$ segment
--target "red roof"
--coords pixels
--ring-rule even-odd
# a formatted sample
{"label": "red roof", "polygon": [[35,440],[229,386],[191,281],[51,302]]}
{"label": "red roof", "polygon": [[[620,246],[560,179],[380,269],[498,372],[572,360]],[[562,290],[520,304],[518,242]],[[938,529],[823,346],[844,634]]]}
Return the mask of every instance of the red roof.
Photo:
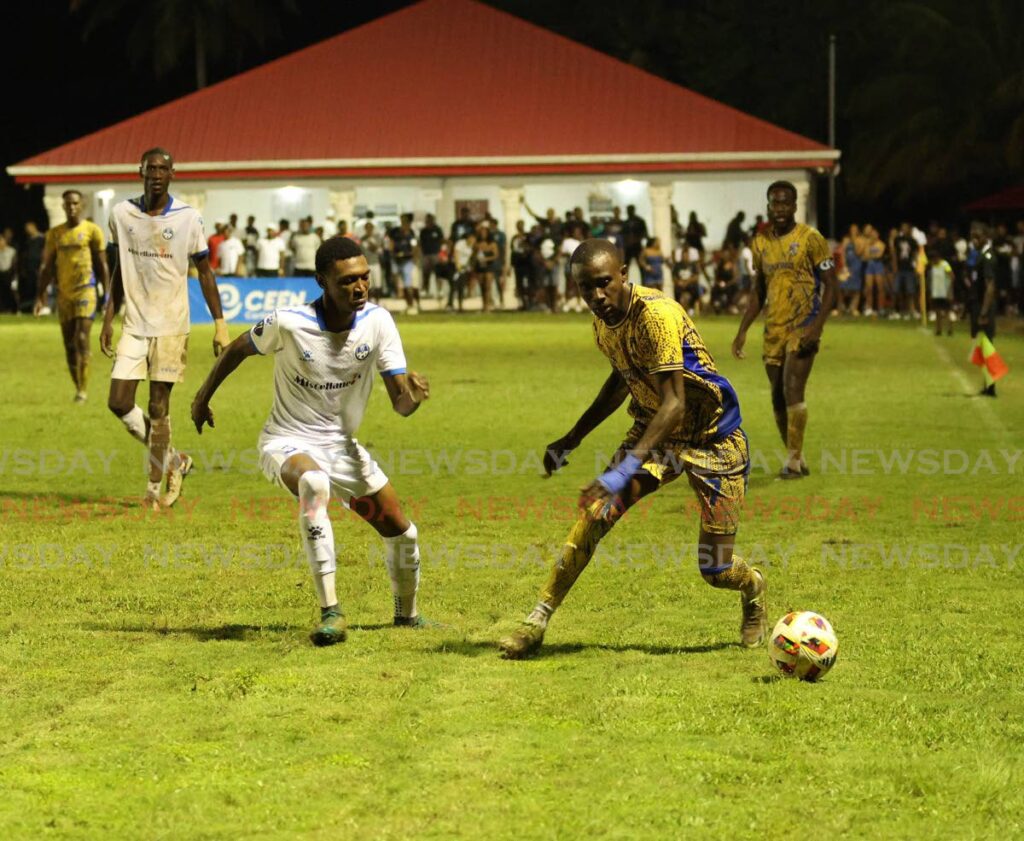
{"label": "red roof", "polygon": [[1000,192],[974,201],[964,207],[964,211],[1011,211],[1024,209],[1024,186],[1009,188]]}
{"label": "red roof", "polygon": [[[565,172],[599,172],[798,168],[831,166],[839,154],[826,146],[753,117],[474,0],[427,0],[19,163],[8,170],[22,182],[135,179],[140,151],[159,144],[173,151],[179,178],[215,178]],[[387,73],[381,73],[381,57],[386,56]],[[608,116],[595,119],[596,106]]]}

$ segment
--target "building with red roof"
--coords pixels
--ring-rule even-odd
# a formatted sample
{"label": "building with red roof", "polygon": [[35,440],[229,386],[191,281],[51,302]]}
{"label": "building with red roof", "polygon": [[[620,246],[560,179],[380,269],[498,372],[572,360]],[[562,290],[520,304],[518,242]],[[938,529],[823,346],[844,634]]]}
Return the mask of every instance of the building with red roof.
{"label": "building with red roof", "polygon": [[[522,202],[541,214],[549,205],[560,212],[575,205],[597,214],[612,204],[635,204],[665,244],[670,238],[669,206],[696,211],[715,238],[736,210],[762,211],[767,182],[784,177],[798,185],[801,210],[809,209],[811,177],[836,165],[840,152],[746,114],[474,0],[426,0],[7,168],[19,182],[47,184],[47,208],[61,221],[59,193],[73,185],[93,201],[93,217],[103,223],[111,202],[139,192],[138,161],[142,150],[160,145],[175,154],[177,195],[202,209],[208,221],[255,215],[260,226],[312,214],[317,223],[352,222],[367,209],[385,217],[406,211],[435,213],[442,225],[453,218],[456,201],[468,201],[491,212],[509,228],[526,215]],[[387,54],[387,73],[380,74],[380,55]]]}

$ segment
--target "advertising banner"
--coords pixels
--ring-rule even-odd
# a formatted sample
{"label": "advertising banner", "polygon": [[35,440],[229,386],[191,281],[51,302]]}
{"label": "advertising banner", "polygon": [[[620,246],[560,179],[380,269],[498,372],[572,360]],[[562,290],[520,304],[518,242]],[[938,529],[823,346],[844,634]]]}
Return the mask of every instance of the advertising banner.
{"label": "advertising banner", "polygon": [[[320,288],[313,277],[257,278],[232,278],[217,278],[225,319],[230,322],[256,323],[276,309],[300,306],[311,302],[322,295]],[[213,323],[197,278],[189,278],[189,299],[191,322],[195,324]]]}

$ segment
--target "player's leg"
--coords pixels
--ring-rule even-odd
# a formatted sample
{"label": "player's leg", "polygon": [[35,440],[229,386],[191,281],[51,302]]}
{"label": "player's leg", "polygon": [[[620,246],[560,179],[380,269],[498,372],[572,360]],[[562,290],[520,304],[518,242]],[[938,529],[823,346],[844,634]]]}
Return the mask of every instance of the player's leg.
{"label": "player's leg", "polygon": [[786,440],[788,457],[782,474],[784,478],[795,478],[808,473],[803,454],[803,445],[808,416],[805,394],[806,384],[811,371],[816,353],[810,353],[802,356],[791,349],[786,355],[783,366],[782,375],[787,422]]}
{"label": "player's leg", "polygon": [[310,636],[315,645],[322,646],[344,641],[347,635],[347,625],[336,596],[336,555],[332,526],[328,515],[331,487],[329,475],[311,455],[299,451],[289,455],[282,453],[269,455],[267,462],[278,466],[278,479],[298,499],[300,536],[310,569],[321,610],[321,622]]}
{"label": "player's leg", "polygon": [[160,508],[161,488],[168,466],[169,458],[173,452],[171,445],[171,429],[169,413],[170,394],[173,387],[172,382],[150,381],[148,410],[149,424],[149,440],[148,479],[146,497],[147,505],[152,501],[154,510]]}
{"label": "player's leg", "polygon": [[787,445],[788,423],[787,406],[785,397],[783,371],[783,361],[777,361],[773,360],[765,363],[765,371],[770,385],[773,414],[783,445]]}
{"label": "player's leg", "polygon": [[741,598],[741,643],[748,648],[760,645],[767,633],[766,590],[764,571],[749,566],[734,552],[735,536],[737,532],[749,473],[749,451],[746,436],[740,428],[729,436],[704,448],[689,448],[683,452],[683,461],[688,480],[696,495],[701,509],[701,520],[698,548],[698,563],[703,580],[715,588],[739,591]]}
{"label": "player's leg", "polygon": [[87,394],[90,354],[90,335],[93,322],[92,317],[76,317],[73,323],[73,337],[75,353],[75,360],[77,376],[76,381],[78,391],[76,402],[84,402]]}
{"label": "player's leg", "polygon": [[[76,331],[76,319],[60,317],[60,326],[68,371],[76,390],[75,402],[80,402],[77,395],[81,392],[79,381],[79,368],[77,358]],[[60,304],[57,308],[60,312]]]}
{"label": "player's leg", "polygon": [[396,626],[420,627],[428,623],[420,616],[417,605],[417,597],[420,578],[420,554],[417,528],[403,513],[397,494],[389,481],[379,490],[366,496],[354,497],[348,503],[351,509],[374,528],[384,541],[385,561],[390,580],[394,605],[393,621]]}
{"label": "player's leg", "polygon": [[[645,470],[633,479],[620,497],[621,505],[602,507],[596,504],[579,514],[566,539],[546,582],[540,591],[538,602],[517,630],[499,641],[499,647],[507,659],[519,659],[528,657],[540,648],[549,621],[591,559],[600,541],[631,506],[660,487],[660,480]],[[613,463],[626,451],[621,448]]]}

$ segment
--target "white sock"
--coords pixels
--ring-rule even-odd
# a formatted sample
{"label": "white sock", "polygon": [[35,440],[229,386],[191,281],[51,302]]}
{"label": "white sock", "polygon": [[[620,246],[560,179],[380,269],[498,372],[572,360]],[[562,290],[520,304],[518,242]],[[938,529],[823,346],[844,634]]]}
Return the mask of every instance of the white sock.
{"label": "white sock", "polygon": [[335,589],[336,558],[332,527],[327,513],[330,496],[330,485],[328,476],[323,470],[304,472],[299,480],[299,520],[301,536],[321,608],[329,607],[337,604]]}
{"label": "white sock", "polygon": [[404,618],[413,618],[418,616],[416,602],[420,571],[419,567],[420,555],[417,540],[418,534],[415,524],[411,524],[404,534],[383,539],[385,547],[385,559],[390,578],[394,600],[394,616]]}
{"label": "white sock", "polygon": [[136,404],[129,412],[119,418],[131,435],[143,444],[147,444],[147,428],[146,417],[142,409]]}

